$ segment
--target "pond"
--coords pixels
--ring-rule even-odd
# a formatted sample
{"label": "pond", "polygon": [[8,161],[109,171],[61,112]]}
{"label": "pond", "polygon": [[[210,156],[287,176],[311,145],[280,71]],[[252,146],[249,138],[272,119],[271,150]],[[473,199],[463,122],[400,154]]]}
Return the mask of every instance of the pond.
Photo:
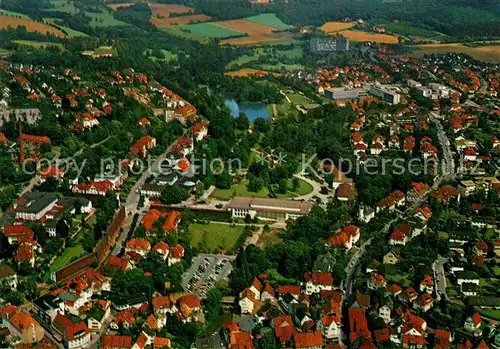
{"label": "pond", "polygon": [[251,123],[258,117],[266,118],[266,119],[272,116],[266,108],[266,104],[255,102],[257,103],[239,103],[233,99],[225,99],[224,101],[225,105],[229,108],[233,117],[237,117],[240,113],[244,113],[248,118]]}

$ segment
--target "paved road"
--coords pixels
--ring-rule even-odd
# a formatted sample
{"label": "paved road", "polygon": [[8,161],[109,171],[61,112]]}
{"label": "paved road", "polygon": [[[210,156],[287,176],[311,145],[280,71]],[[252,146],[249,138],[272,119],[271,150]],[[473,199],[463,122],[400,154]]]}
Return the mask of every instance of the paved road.
{"label": "paved road", "polygon": [[[400,212],[396,217],[385,225],[381,232],[387,234],[390,228],[395,222],[401,218],[412,214],[416,208],[424,202],[431,193],[439,187],[443,180],[448,180],[455,177],[455,165],[450,147],[450,143],[444,131],[440,121],[437,117],[439,115],[433,115],[432,121],[434,122],[438,131],[438,136],[442,145],[444,161],[443,172],[435,181],[431,189],[421,196],[409,206],[405,210],[404,212]],[[347,272],[347,277],[343,285],[344,296],[344,300],[348,299],[352,292],[353,275],[355,271],[360,258],[364,254],[366,247],[370,244],[372,239],[369,239],[363,244],[349,262],[346,272]],[[446,292],[446,284],[443,265],[444,263],[443,259],[438,259],[439,265],[436,266],[438,270],[437,276],[440,290],[445,289],[441,293],[447,297]]]}
{"label": "paved road", "polygon": [[448,296],[446,292],[446,280],[444,268],[444,265],[447,261],[447,259],[439,255],[437,259],[433,264],[433,270],[435,283],[435,287],[437,296],[437,300],[440,300],[442,294],[448,301]]}

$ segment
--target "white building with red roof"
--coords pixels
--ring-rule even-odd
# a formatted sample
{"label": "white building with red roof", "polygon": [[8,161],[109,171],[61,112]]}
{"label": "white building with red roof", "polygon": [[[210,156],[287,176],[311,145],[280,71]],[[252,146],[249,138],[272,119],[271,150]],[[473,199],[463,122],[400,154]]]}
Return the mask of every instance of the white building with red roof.
{"label": "white building with red roof", "polygon": [[334,282],[333,276],[331,272],[319,272],[313,271],[315,272],[309,272],[305,273],[304,277],[305,281],[305,294],[310,295],[315,293],[319,293],[324,290],[328,290],[328,291],[333,289],[333,280]]}
{"label": "white building with red roof", "polygon": [[142,256],[144,256],[148,254],[151,249],[151,245],[149,241],[142,239],[132,238],[126,243],[126,247],[125,249],[126,253],[133,252],[134,252]]}
{"label": "white building with red roof", "polygon": [[184,248],[180,245],[179,244],[174,247],[170,249],[170,252],[167,261],[168,266],[179,263],[181,262],[185,252]]}

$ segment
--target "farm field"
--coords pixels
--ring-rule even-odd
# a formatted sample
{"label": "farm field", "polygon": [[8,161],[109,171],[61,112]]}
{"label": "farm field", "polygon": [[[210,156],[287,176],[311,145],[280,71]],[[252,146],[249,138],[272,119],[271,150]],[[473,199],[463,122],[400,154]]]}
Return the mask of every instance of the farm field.
{"label": "farm field", "polygon": [[410,54],[416,57],[421,57],[427,54],[448,53],[458,53],[467,54],[471,56],[475,59],[491,63],[500,63],[500,45],[485,46],[479,47],[469,47],[462,44],[454,43],[450,44],[430,44],[415,46],[416,50]]}
{"label": "farm field", "polygon": [[286,32],[277,32],[278,30],[272,27],[256,23],[243,19],[234,20],[215,22],[219,25],[227,28],[248,34],[248,36],[239,38],[229,39],[223,40],[220,42],[222,45],[226,44],[240,46],[244,46],[261,45],[267,42],[271,42],[275,40],[289,39],[293,38],[293,34]]}
{"label": "farm field", "polygon": [[398,44],[398,37],[393,35],[385,34],[370,33],[361,31],[344,30],[339,32],[339,34],[353,41],[364,42],[373,42],[389,44]]}
{"label": "farm field", "polygon": [[197,36],[204,36],[210,38],[224,38],[244,35],[244,33],[233,29],[227,28],[216,23],[199,23],[195,24],[183,25],[178,25],[177,27],[185,30]]}
{"label": "farm field", "polygon": [[[189,13],[193,13],[194,9],[190,7],[182,5],[168,4],[149,4],[152,11],[151,23],[156,26],[161,28],[162,27],[168,26],[176,24],[181,24],[185,25],[194,22],[205,22],[210,20],[211,18],[203,14],[195,14],[189,15]],[[187,15],[181,16],[170,17],[171,13],[182,13]]]}
{"label": "farm field", "polygon": [[133,3],[123,3],[119,4],[107,4],[106,6],[111,8],[115,11],[119,8],[123,7],[124,8],[129,7],[135,4]]}
{"label": "farm field", "polygon": [[14,40],[13,42],[18,45],[32,46],[33,47],[39,48],[53,46],[53,47],[57,47],[61,50],[65,49],[64,48],[63,45],[59,43],[45,42],[34,41],[22,40]]}
{"label": "farm field", "polygon": [[191,240],[191,244],[194,248],[200,243],[206,245],[207,249],[213,250],[221,248],[227,251],[234,249],[235,246],[238,240],[244,232],[244,227],[240,226],[231,227],[230,225],[213,223],[205,224],[197,224],[195,223],[190,225],[190,229],[192,237]]}
{"label": "farm field", "polygon": [[[251,68],[245,68],[235,71],[227,72],[226,75],[233,77],[239,77],[258,76],[264,76],[269,74],[269,72],[262,70]],[[279,74],[274,74],[275,76],[279,76]]]}
{"label": "farm field", "polygon": [[322,25],[319,29],[320,30],[327,34],[336,32],[349,29],[353,27],[356,23],[336,22],[326,22],[326,23]]}
{"label": "farm field", "polygon": [[434,31],[421,28],[412,26],[404,23],[398,22],[400,23],[388,23],[382,24],[385,26],[386,30],[392,33],[401,35],[405,35],[422,37],[426,38],[439,36],[441,34]]}
{"label": "farm field", "polygon": [[245,18],[245,20],[259,24],[260,24],[281,30],[285,30],[293,27],[294,26],[288,25],[283,22],[273,13],[265,13],[267,14],[262,14]]}
{"label": "farm field", "polygon": [[82,32],[77,31],[71,28],[63,26],[56,24],[56,21],[60,21],[62,19],[56,18],[43,18],[43,20],[52,24],[65,33],[66,33],[69,38],[80,37],[87,37],[88,35]]}
{"label": "farm field", "polygon": [[53,264],[52,264],[50,268],[52,271],[56,271],[60,269],[70,263],[74,257],[78,258],[78,257],[82,256],[85,252],[82,246],[83,245],[74,245],[76,246],[66,248],[63,252],[61,256],[57,257]]}
{"label": "farm field", "polygon": [[4,15],[0,15],[0,28],[8,28],[9,26],[13,28],[17,28],[19,26],[25,26],[28,32],[38,32],[45,35],[48,32],[61,38],[65,38],[67,36],[58,29],[46,24],[41,23],[37,22],[27,19],[21,19],[8,16]]}

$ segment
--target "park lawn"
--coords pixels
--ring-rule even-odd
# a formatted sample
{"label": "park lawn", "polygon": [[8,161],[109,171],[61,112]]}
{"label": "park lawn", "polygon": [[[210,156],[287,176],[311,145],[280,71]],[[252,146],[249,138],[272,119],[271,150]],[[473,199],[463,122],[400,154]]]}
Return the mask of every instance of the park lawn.
{"label": "park lawn", "polygon": [[264,25],[280,30],[284,30],[294,27],[286,24],[273,13],[264,13],[266,14],[262,14],[244,18],[245,20]]}
{"label": "park lawn", "polygon": [[312,100],[307,97],[300,94],[287,94],[288,98],[290,99],[292,103],[297,104],[309,104],[313,102]]}
{"label": "park lawn", "polygon": [[9,11],[2,9],[0,9],[0,14],[12,17],[18,17],[24,19],[30,19],[30,17],[24,14],[15,12]]}
{"label": "park lawn", "polygon": [[264,186],[259,192],[250,192],[247,188],[248,180],[245,179],[239,183],[235,184],[229,189],[220,189],[218,188],[214,190],[211,196],[217,198],[224,200],[230,200],[234,196],[257,197],[263,198],[268,197],[269,192],[267,187]]}
{"label": "park lawn", "polygon": [[476,310],[480,313],[479,314],[497,321],[500,321],[500,310],[492,309],[478,309]]}
{"label": "park lawn", "polygon": [[228,251],[233,250],[238,240],[244,232],[244,226],[237,226],[233,227],[229,225],[216,223],[202,224],[195,223],[190,225],[190,229],[192,237],[191,240],[191,244],[194,248],[200,243],[204,244],[208,249],[213,251],[218,248]]}
{"label": "park lawn", "polygon": [[56,271],[69,264],[74,257],[78,257],[82,256],[85,252],[82,245],[74,245],[76,246],[66,248],[63,252],[54,262],[51,266],[50,268],[52,271]]}
{"label": "park lawn", "polygon": [[497,265],[492,268],[493,273],[496,277],[500,277],[500,266]]}
{"label": "park lawn", "polygon": [[385,23],[384,25],[387,31],[395,34],[404,35],[423,37],[427,38],[431,37],[435,37],[440,35],[440,33],[434,31],[421,28],[412,26],[403,22],[397,23]]}
{"label": "park lawn", "polygon": [[62,26],[55,23],[55,21],[62,20],[58,18],[43,18],[43,20],[55,26],[66,34],[69,38],[82,37],[88,37],[88,35],[84,33],[65,26]]}
{"label": "park lawn", "polygon": [[226,38],[230,37],[243,36],[245,33],[238,31],[234,30],[212,23],[194,23],[196,24],[176,25],[181,29],[188,30],[192,34],[199,35],[210,38]]}
{"label": "park lawn", "polygon": [[51,46],[56,47],[61,50],[65,49],[63,45],[59,43],[47,42],[36,41],[24,40],[13,40],[14,44],[20,45],[29,46],[37,48],[42,48]]}

